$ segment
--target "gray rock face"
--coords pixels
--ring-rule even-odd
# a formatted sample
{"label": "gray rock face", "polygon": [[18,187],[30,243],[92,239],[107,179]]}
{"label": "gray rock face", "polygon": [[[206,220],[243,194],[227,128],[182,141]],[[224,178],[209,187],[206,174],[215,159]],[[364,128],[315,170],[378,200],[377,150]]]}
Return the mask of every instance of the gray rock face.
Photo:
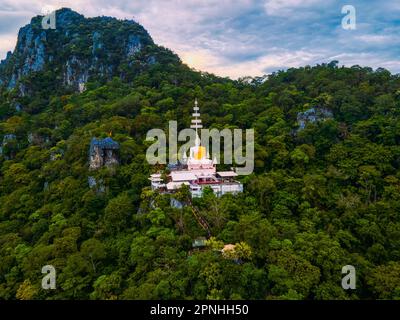
{"label": "gray rock face", "polygon": [[[2,140],[0,144],[0,155],[3,155],[4,151],[4,148],[9,144],[17,141],[17,138],[15,134],[8,134],[4,135]],[[8,157],[5,158],[8,159]]]}
{"label": "gray rock face", "polygon": [[101,178],[98,182],[95,177],[91,176],[89,176],[88,179],[88,184],[90,189],[94,189],[95,190],[97,194],[101,194],[105,192],[106,190],[103,180]]}
{"label": "gray rock face", "polygon": [[36,39],[35,37],[34,46],[32,52],[27,55],[33,57],[33,61],[29,61],[28,58],[25,65],[26,67],[25,74],[27,74],[32,71],[40,71],[43,69],[45,62],[45,50],[44,41],[46,41],[46,33],[43,31]]}
{"label": "gray rock face", "polygon": [[96,53],[97,51],[102,49],[104,45],[102,42],[101,38],[101,34],[97,31],[96,30],[93,34],[92,54],[92,55],[96,55]]}
{"label": "gray rock face", "polygon": [[32,132],[28,133],[27,139],[29,143],[29,144],[34,145],[44,146],[45,144],[49,143],[50,139],[46,136],[42,136],[37,133],[33,133]]}
{"label": "gray rock face", "polygon": [[13,73],[10,80],[9,80],[7,88],[10,90],[14,88],[16,85],[18,79],[16,74],[14,73]]}
{"label": "gray rock face", "polygon": [[88,70],[84,61],[79,60],[76,56],[72,56],[66,63],[65,71],[64,76],[64,83],[69,86],[78,86],[78,88],[80,83],[86,83],[88,78]]}
{"label": "gray rock face", "polygon": [[90,145],[89,156],[89,166],[90,170],[95,170],[99,169],[104,166],[110,167],[114,165],[118,165],[119,163],[118,158],[116,153],[119,148],[119,144],[112,139],[108,138],[100,140],[93,138]]}
{"label": "gray rock face", "polygon": [[[159,59],[160,53],[169,61],[181,62],[178,57],[162,48],[155,45],[152,39],[145,29],[134,21],[122,20],[106,17],[87,18],[67,8],[56,10],[56,29],[42,29],[42,15],[32,18],[31,23],[21,28],[19,32],[17,44],[13,53],[8,53],[7,58],[0,63],[0,85],[10,89],[18,88],[19,96],[25,96],[33,93],[38,87],[34,87],[31,82],[23,80],[36,72],[43,75],[48,83],[54,85],[53,90],[65,88],[80,91],[89,80],[110,80],[114,77],[131,79],[151,65],[156,63]],[[141,66],[134,68],[127,68],[126,66]]]}
{"label": "gray rock face", "polygon": [[14,134],[6,134],[5,136],[4,134],[3,141],[3,146],[9,142],[15,140],[16,140],[16,135]]}
{"label": "gray rock face", "polygon": [[20,96],[22,97],[26,96],[27,92],[25,84],[22,83],[20,84],[18,89],[19,89]]}
{"label": "gray rock face", "polygon": [[[16,47],[16,51],[18,54],[18,60],[22,61],[22,65],[19,69],[15,64],[11,76],[8,80],[8,89],[14,89],[18,80],[22,77],[34,72],[42,71],[46,62],[46,50],[45,46],[46,38],[46,33],[43,31],[35,35],[32,25],[28,25],[20,29],[18,37],[18,42]],[[10,52],[3,64],[4,66],[13,56]]]}
{"label": "gray rock face", "polygon": [[141,50],[142,48],[141,40],[140,40],[139,36],[135,35],[129,35],[127,45],[127,55],[128,57],[133,56]]}
{"label": "gray rock face", "polygon": [[152,56],[150,56],[149,58],[148,56],[147,62],[149,65],[153,65],[157,62],[156,57]]}
{"label": "gray rock face", "polygon": [[180,209],[184,207],[184,204],[176,199],[171,197],[170,200],[170,205],[171,207]]}
{"label": "gray rock face", "polygon": [[299,112],[297,115],[298,131],[304,130],[307,124],[309,123],[313,123],[326,120],[327,119],[333,118],[333,113],[329,110],[324,108],[314,107],[303,112]]}
{"label": "gray rock face", "polygon": [[31,133],[28,133],[27,139],[30,145],[31,144],[32,144],[34,140],[34,136],[33,133],[29,132]]}

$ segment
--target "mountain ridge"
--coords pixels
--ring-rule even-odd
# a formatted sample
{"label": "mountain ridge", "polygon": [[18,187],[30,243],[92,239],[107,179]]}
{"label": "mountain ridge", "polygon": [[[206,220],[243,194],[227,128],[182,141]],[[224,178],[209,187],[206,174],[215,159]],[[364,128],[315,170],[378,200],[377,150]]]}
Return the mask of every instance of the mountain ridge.
{"label": "mountain ridge", "polygon": [[56,30],[49,29],[45,30],[41,26],[42,16],[33,17],[30,23],[19,30],[17,43],[14,51],[8,53],[6,59],[0,63],[0,85],[10,90],[17,89],[22,97],[30,91],[29,81],[24,81],[36,73],[47,74],[47,78],[52,78],[56,84],[76,91],[91,78],[102,78],[108,80],[115,76],[128,80],[133,78],[143,70],[164,60],[177,64],[181,63],[179,57],[168,50],[156,45],[146,30],[139,24],[132,20],[121,20],[111,17],[102,17],[86,18],[82,15],[68,8],[63,8],[55,11],[56,21]]}

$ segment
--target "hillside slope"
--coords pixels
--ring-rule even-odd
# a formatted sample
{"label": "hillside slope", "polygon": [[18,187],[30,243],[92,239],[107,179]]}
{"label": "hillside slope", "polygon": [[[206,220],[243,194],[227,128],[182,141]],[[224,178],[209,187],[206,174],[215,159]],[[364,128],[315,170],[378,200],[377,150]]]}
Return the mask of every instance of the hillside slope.
{"label": "hillside slope", "polygon": [[[47,30],[45,50],[41,52],[41,33],[31,25],[22,29],[16,50],[1,66],[0,77],[3,82],[0,101],[0,299],[400,299],[400,78],[382,69],[338,67],[336,62],[278,72],[251,82],[234,81],[191,70],[168,50],[157,47],[142,27],[132,22],[123,22],[108,18],[87,19],[67,9],[61,12],[79,23],[78,37],[74,36],[75,23],[63,31]],[[147,131],[156,128],[167,129],[169,120],[177,120],[180,128],[189,127],[194,97],[199,99],[203,122],[206,127],[256,129],[255,174],[240,178],[245,185],[245,194],[216,198],[211,192],[193,202],[210,226],[213,237],[207,247],[200,250],[192,248],[193,239],[206,235],[194,218],[190,208],[171,208],[168,196],[156,194],[149,189],[148,175],[156,170],[145,161]],[[88,156],[92,139],[110,137],[119,144],[117,167],[89,170]],[[133,66],[144,63],[145,67],[130,74],[123,69],[129,62],[127,42],[132,28],[132,34],[140,36],[144,45],[133,57]],[[41,290],[42,267],[51,264],[57,269],[57,290]],[[354,265],[357,273],[357,290],[342,290],[342,267],[346,265]],[[94,55],[90,37],[97,31],[105,37],[126,39],[112,43],[105,39]],[[233,260],[216,252],[225,244],[237,244]],[[73,56],[86,66],[82,69],[77,65],[68,81],[67,63]],[[76,88],[80,80],[85,81],[86,90],[81,93]],[[157,63],[149,63],[148,58],[154,55]],[[86,70],[93,70],[87,78],[82,76]],[[177,197],[187,197],[183,189]],[[31,28],[34,35],[30,41],[28,35]],[[25,46],[37,42],[38,46]]]}
{"label": "hillside slope", "polygon": [[124,20],[119,20],[109,17],[87,18],[69,9],[65,8],[56,11],[56,29],[42,30],[42,16],[33,17],[31,23],[20,29],[17,44],[14,52],[8,54],[6,59],[0,65],[0,84],[9,89],[16,89],[21,95],[32,94],[34,89],[41,90],[29,82],[41,81],[41,85],[49,89],[61,86],[76,90],[92,78],[105,80],[109,80],[115,76],[125,79],[130,79],[150,65],[158,63],[179,63],[179,58],[172,53],[154,44],[152,39],[145,29],[134,21]]}

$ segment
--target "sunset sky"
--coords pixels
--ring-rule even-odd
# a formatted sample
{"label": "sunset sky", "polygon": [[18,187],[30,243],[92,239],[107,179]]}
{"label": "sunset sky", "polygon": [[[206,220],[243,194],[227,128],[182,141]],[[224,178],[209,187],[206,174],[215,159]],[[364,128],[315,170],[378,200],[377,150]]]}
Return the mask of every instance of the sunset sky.
{"label": "sunset sky", "polygon": [[[184,62],[197,69],[235,78],[246,76],[258,76],[281,69],[339,60],[340,64],[349,66],[357,64],[362,66],[383,67],[395,73],[400,73],[400,1],[396,0],[375,1],[375,0],[350,1],[328,0],[213,0],[128,0],[84,0],[62,1],[0,0],[0,60],[6,56],[6,52],[14,49],[19,28],[28,23],[33,16],[41,14],[44,8],[49,6],[55,8],[68,7],[89,17],[105,15],[136,20],[147,29],[157,44],[168,47],[180,55]],[[341,11],[345,4],[353,5],[356,9],[357,30],[343,30],[341,23],[344,16]]]}

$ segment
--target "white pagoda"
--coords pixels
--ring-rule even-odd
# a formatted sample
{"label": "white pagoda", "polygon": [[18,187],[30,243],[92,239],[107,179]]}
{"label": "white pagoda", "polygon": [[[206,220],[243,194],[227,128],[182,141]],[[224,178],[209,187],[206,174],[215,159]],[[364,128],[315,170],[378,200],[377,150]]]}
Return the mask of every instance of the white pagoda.
{"label": "white pagoda", "polygon": [[243,191],[243,185],[239,182],[234,180],[238,175],[234,170],[228,171],[217,172],[216,167],[216,161],[211,160],[205,146],[201,146],[201,141],[198,134],[198,130],[203,128],[197,100],[196,98],[195,103],[191,128],[196,130],[195,146],[191,147],[189,153],[189,157],[185,154],[183,155],[184,161],[179,165],[169,166],[170,172],[167,176],[167,181],[164,180],[161,173],[153,174],[149,178],[153,190],[158,190],[165,193],[173,193],[179,189],[182,185],[187,185],[193,197],[201,197],[205,187],[210,187],[218,197],[228,193],[236,194]]}

